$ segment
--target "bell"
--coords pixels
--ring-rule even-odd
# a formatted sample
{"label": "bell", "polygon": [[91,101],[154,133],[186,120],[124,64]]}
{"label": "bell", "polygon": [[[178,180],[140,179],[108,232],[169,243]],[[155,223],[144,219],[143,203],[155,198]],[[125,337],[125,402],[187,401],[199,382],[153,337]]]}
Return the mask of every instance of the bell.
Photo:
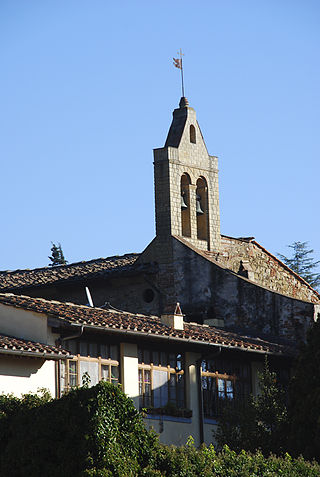
{"label": "bell", "polygon": [[197,194],[196,199],[196,213],[197,215],[201,215],[205,213],[204,212],[201,208],[201,204],[200,202],[201,198],[200,195]]}
{"label": "bell", "polygon": [[188,207],[185,201],[185,193],[183,192],[181,196],[181,209],[187,209]]}

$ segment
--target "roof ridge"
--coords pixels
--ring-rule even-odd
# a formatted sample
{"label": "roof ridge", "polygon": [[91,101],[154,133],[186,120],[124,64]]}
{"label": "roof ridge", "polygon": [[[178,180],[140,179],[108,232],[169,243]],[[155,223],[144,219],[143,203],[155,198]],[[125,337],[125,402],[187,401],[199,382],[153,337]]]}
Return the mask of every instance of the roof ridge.
{"label": "roof ridge", "polygon": [[70,307],[75,307],[88,310],[96,310],[104,312],[108,312],[114,314],[119,314],[123,315],[124,314],[137,317],[144,318],[157,318],[159,321],[159,317],[155,315],[149,315],[122,310],[116,310],[112,308],[104,308],[96,306],[92,307],[88,305],[80,304],[69,302],[64,302],[56,300],[51,300],[40,297],[35,297],[24,295],[19,295],[12,293],[6,293],[0,292],[0,304],[6,304],[1,301],[1,297],[13,297],[30,300],[31,301],[52,304],[60,305]]}
{"label": "roof ridge", "polygon": [[113,259],[119,259],[127,257],[136,256],[140,256],[140,253],[132,252],[133,253],[128,253],[121,255],[115,255],[107,257],[100,257],[95,259],[79,261],[61,265],[40,267],[36,268],[31,268],[11,270],[0,270],[0,274],[4,275],[7,274],[12,274],[24,272],[33,272],[43,270],[51,271],[65,269],[73,266],[93,263],[91,262],[105,261]]}

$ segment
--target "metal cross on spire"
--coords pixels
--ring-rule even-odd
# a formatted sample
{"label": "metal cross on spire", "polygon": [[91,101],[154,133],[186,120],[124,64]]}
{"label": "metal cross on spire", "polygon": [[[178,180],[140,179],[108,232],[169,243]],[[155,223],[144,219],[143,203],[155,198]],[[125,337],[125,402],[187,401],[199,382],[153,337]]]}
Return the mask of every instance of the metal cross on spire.
{"label": "metal cross on spire", "polygon": [[173,58],[173,63],[176,68],[180,69],[181,73],[182,94],[182,98],[183,97],[185,96],[184,91],[184,84],[183,71],[183,67],[182,56],[184,56],[184,54],[182,52],[181,47],[179,52],[177,52],[178,58]]}

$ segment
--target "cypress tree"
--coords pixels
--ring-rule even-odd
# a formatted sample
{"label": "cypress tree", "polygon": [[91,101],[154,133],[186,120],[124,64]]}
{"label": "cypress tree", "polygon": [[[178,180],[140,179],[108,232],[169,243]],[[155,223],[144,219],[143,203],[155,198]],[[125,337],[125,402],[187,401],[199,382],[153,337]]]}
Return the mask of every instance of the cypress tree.
{"label": "cypress tree", "polygon": [[315,251],[312,249],[308,249],[307,246],[308,242],[303,242],[297,241],[287,246],[293,250],[292,256],[293,257],[289,258],[282,254],[278,254],[278,256],[285,264],[299,275],[311,285],[311,286],[316,287],[320,286],[320,273],[316,273],[315,270],[320,263],[320,261],[315,261],[313,257],[309,255]]}
{"label": "cypress tree", "polygon": [[53,242],[51,242],[52,244],[51,251],[52,255],[47,257],[51,260],[51,263],[49,263],[49,266],[54,266],[67,264],[68,263],[64,256],[60,242],[57,247]]}

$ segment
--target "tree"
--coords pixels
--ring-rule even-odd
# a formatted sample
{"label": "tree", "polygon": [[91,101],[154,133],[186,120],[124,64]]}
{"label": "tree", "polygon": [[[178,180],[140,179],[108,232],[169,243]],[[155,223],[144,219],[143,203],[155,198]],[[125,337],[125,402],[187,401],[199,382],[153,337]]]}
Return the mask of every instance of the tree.
{"label": "tree", "polygon": [[301,454],[308,459],[315,458],[320,462],[320,354],[320,321],[313,324],[308,333],[307,340],[301,351],[294,369],[289,392],[289,410],[291,445],[291,451],[297,455]]}
{"label": "tree", "polygon": [[265,456],[271,453],[280,454],[286,451],[287,432],[286,431],[288,423],[286,400],[286,393],[278,381],[277,373],[270,371],[268,363],[266,358],[263,372],[259,374],[259,381],[260,393],[256,396],[250,395],[246,401],[238,402],[227,401],[223,407],[222,413],[219,419],[218,427],[214,435],[219,447],[222,448],[226,444],[236,452],[240,452],[242,449],[253,452],[260,449]]}
{"label": "tree", "polygon": [[285,264],[299,275],[305,280],[313,287],[318,287],[320,284],[320,273],[316,273],[314,270],[316,269],[320,262],[320,261],[315,261],[311,254],[315,251],[307,248],[308,242],[303,242],[297,241],[287,246],[293,250],[292,258],[289,258],[282,254],[278,254],[278,256]]}
{"label": "tree", "polygon": [[51,263],[49,263],[49,266],[54,266],[67,264],[68,263],[64,256],[60,242],[57,247],[52,241],[52,245],[51,249],[52,255],[48,257],[51,261]]}

